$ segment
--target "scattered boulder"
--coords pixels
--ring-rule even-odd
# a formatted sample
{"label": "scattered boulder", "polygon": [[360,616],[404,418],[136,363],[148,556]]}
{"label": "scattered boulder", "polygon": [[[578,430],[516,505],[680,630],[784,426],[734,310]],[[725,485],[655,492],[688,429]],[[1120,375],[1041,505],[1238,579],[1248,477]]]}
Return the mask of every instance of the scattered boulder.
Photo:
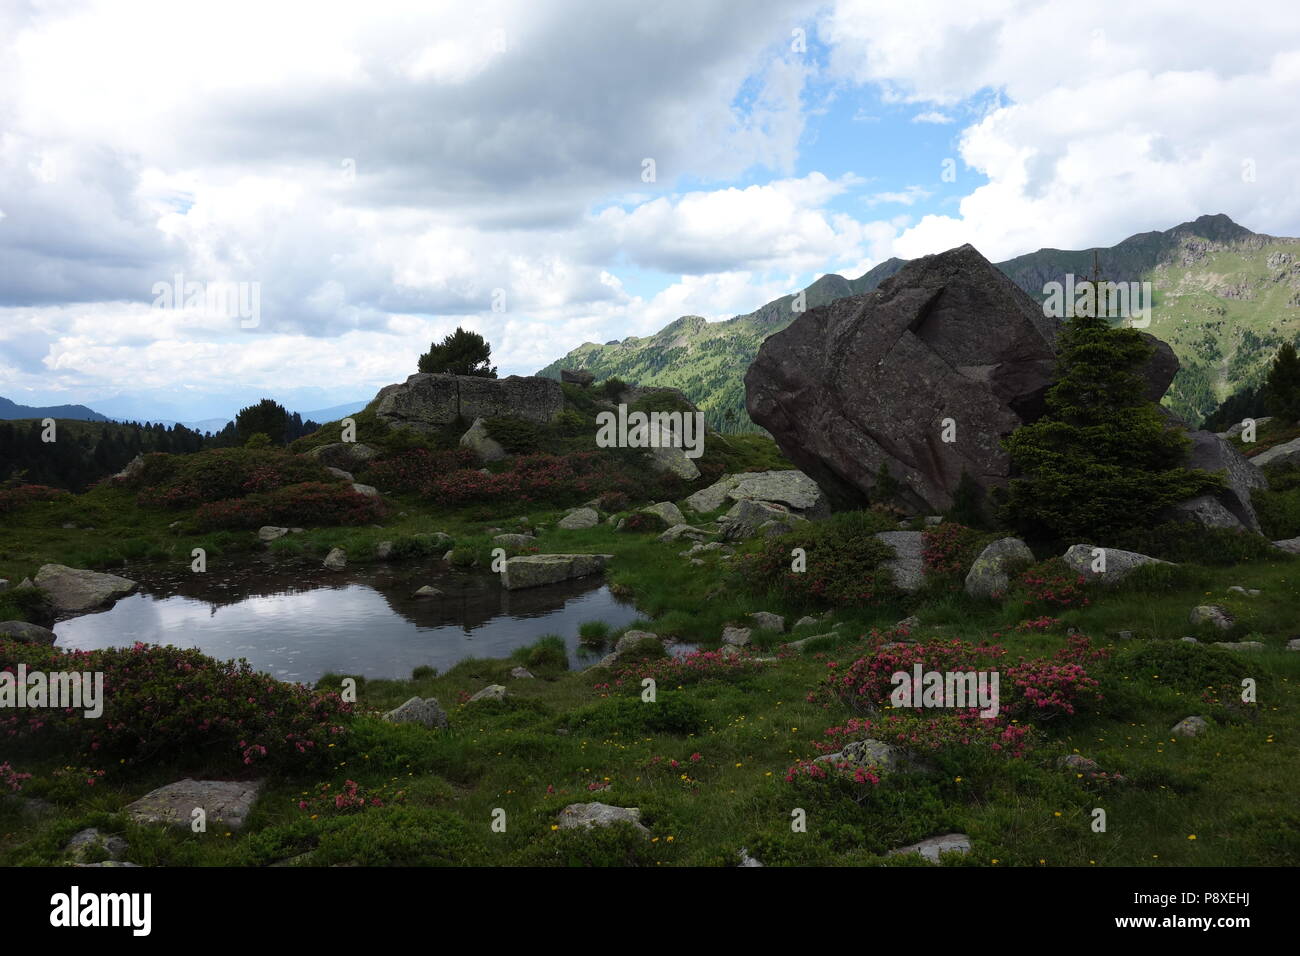
{"label": "scattered boulder", "polygon": [[506,562],[501,574],[502,585],[509,591],[550,584],[603,572],[607,563],[614,556],[609,554],[543,554],[511,557]]}
{"label": "scattered boulder", "polygon": [[379,455],[379,450],[365,443],[351,442],[338,442],[315,447],[307,452],[307,456],[318,460],[322,465],[349,472],[353,472],[362,468],[371,460]]}
{"label": "scattered boulder", "polygon": [[501,460],[508,457],[504,447],[489,435],[486,424],[483,418],[476,418],[470,427],[459,439],[459,444],[474,451],[484,462],[489,462]]}
{"label": "scattered boulder", "polygon": [[787,643],[783,646],[789,649],[802,651],[806,645],[813,641],[826,637],[834,636],[834,632],[828,632],[823,634],[814,635]]}
{"label": "scattered boulder", "polygon": [[167,825],[188,828],[191,823],[193,809],[202,808],[205,812],[209,825],[216,823],[231,831],[241,830],[264,781],[213,781],[187,778],[154,790],[127,806],[124,811],[137,823]]}
{"label": "scattered boulder", "polygon": [[917,531],[891,531],[875,533],[874,537],[893,548],[896,556],[883,563],[891,572],[895,586],[904,591],[911,592],[919,590],[924,583],[924,533]]}
{"label": "scattered boulder", "polygon": [[769,630],[783,633],[785,629],[785,620],[782,616],[769,612],[759,611],[748,615],[755,628],[763,630]]}
{"label": "scattered boulder", "polygon": [[751,641],[752,630],[748,628],[738,628],[729,626],[724,628],[721,640],[722,644],[734,646],[738,647],[748,645]]}
{"label": "scattered boulder", "polygon": [[258,532],[258,537],[260,541],[268,543],[290,533],[288,528],[272,526],[262,526]]}
{"label": "scattered boulder", "polygon": [[891,771],[903,769],[906,762],[899,748],[874,738],[868,738],[846,744],[840,751],[815,758],[814,763],[828,763],[835,765],[847,764],[851,767],[873,767],[883,771]]}
{"label": "scattered boulder", "polygon": [[134,592],[138,586],[136,582],[116,575],[72,568],[55,564],[45,564],[38,570],[34,584],[45,591],[48,598],[57,613],[82,613],[110,605],[118,599]]}
{"label": "scattered boulder", "polygon": [[392,541],[381,541],[376,544],[375,553],[376,560],[387,561],[391,559],[394,545]]}
{"label": "scattered boulder", "polygon": [[741,540],[754,537],[762,531],[769,532],[775,527],[777,535],[793,529],[800,522],[806,520],[781,504],[744,499],[737,502],[718,522],[724,538],[728,540]]}
{"label": "scattered boulder", "polygon": [[801,471],[789,469],[735,475],[738,480],[726,491],[728,497],[737,501],[748,499],[783,505],[792,511],[810,519],[824,518],[830,516],[830,507],[827,498],[815,481]]}
{"label": "scattered boulder", "polygon": [[988,598],[1005,593],[1009,586],[1011,573],[1033,563],[1034,557],[1027,545],[1018,538],[1006,537],[990,543],[975,560],[965,579],[965,590],[968,595],[978,598]]}
{"label": "scattered boulder", "polygon": [[346,568],[347,562],[347,555],[344,549],[335,547],[330,550],[323,562],[323,567],[332,570],[342,570]]}
{"label": "scattered boulder", "polygon": [[368,485],[354,482],[351,486],[353,491],[358,494],[366,497],[375,498],[379,498],[379,492],[375,487]]}
{"label": "scattered boulder", "polygon": [[443,597],[444,593],[439,589],[431,585],[423,585],[412,594],[412,598],[426,599]]}
{"label": "scattered boulder", "polygon": [[1222,631],[1230,630],[1235,625],[1235,618],[1221,605],[1214,604],[1212,605],[1201,605],[1193,608],[1189,616],[1189,623],[1193,626],[1199,626],[1207,623]]}
{"label": "scattered boulder", "polygon": [[492,540],[496,545],[507,548],[520,549],[529,547],[535,544],[537,540],[535,536],[527,534],[515,533],[505,533],[494,536]]}
{"label": "scattered boulder", "polygon": [[511,678],[516,679],[533,679],[535,676],[526,668],[522,666],[518,666],[511,669],[509,673]]}
{"label": "scattered boulder", "polygon": [[811,616],[804,616],[795,622],[794,629],[797,629],[805,625],[817,624],[820,620],[818,618]]}
{"label": "scattered boulder", "polygon": [[646,425],[646,440],[650,445],[644,449],[650,454],[650,466],[658,472],[671,474],[686,481],[692,481],[699,477],[700,473],[695,461],[687,454],[687,450],[669,428],[661,424],[656,426],[653,422]]}
{"label": "scattered boulder", "polygon": [[123,837],[104,834],[96,828],[88,828],[74,834],[64,848],[64,852],[76,863],[86,863],[86,858],[97,852],[103,852],[109,861],[120,861],[130,847]]}
{"label": "scattered boulder", "polygon": [[894,628],[900,630],[909,632],[920,626],[920,619],[915,615],[909,615],[909,616],[895,623]]}
{"label": "scattered boulder", "polygon": [[[1138,567],[1150,564],[1172,564],[1170,562],[1133,552],[1112,548],[1096,548],[1087,544],[1077,544],[1070,547],[1063,556],[1064,562],[1073,570],[1084,577],[1088,581],[1098,581],[1107,585],[1117,583]],[[1104,571],[1093,571],[1093,564],[1096,558],[1093,554],[1094,550],[1104,552]]]}
{"label": "scattered boulder", "polygon": [[614,648],[614,655],[620,655],[637,647],[646,642],[652,642],[657,645],[663,646],[659,636],[653,633],[640,630],[630,630],[621,635]]}
{"label": "scattered boulder", "polygon": [[1266,465],[1300,465],[1300,437],[1284,443],[1273,446],[1260,453],[1249,460],[1251,464],[1258,468],[1262,468]]}
{"label": "scattered boulder", "polygon": [[491,684],[477,692],[469,698],[468,703],[472,703],[482,701],[500,701],[505,699],[508,693],[505,686],[497,684]]}
{"label": "scattered boulder", "polygon": [[643,513],[654,515],[661,519],[668,528],[685,525],[686,521],[684,516],[680,509],[672,502],[659,502],[639,510]]}
{"label": "scattered boulder", "polygon": [[428,544],[431,549],[449,546],[454,540],[451,535],[441,531],[436,532],[424,532],[413,535],[415,540]]}
{"label": "scattered boulder", "polygon": [[743,868],[746,867],[763,867],[764,865],[758,860],[749,855],[746,848],[742,848],[739,852],[740,862],[738,866]]}
{"label": "scattered boulder", "polygon": [[1300,651],[1300,638],[1293,638],[1287,641],[1286,649],[1290,651]]}
{"label": "scattered boulder", "polygon": [[942,853],[954,853],[965,855],[971,853],[971,838],[963,833],[949,833],[925,839],[910,845],[890,850],[887,855],[892,856],[911,854],[918,854],[933,863],[938,864]]}
{"label": "scattered boulder", "polygon": [[405,427],[423,433],[435,432],[461,419],[470,420],[510,417],[545,423],[552,421],[564,410],[564,395],[559,382],[551,378],[511,376],[498,379],[437,373],[416,373],[403,383],[387,386],[378,393],[374,406],[376,418],[390,427]]}
{"label": "scattered boulder", "polygon": [[326,471],[335,477],[340,479],[349,483],[355,483],[355,478],[351,472],[331,466],[326,466]]}
{"label": "scattered boulder", "polygon": [[431,697],[422,699],[416,696],[409,699],[401,705],[383,715],[384,720],[393,723],[413,723],[432,729],[446,729],[449,725],[448,717],[436,698]]}
{"label": "scattered boulder", "polygon": [[1266,646],[1264,643],[1256,641],[1243,641],[1239,642],[1213,642],[1211,646],[1226,650],[1237,651],[1248,651],[1263,650]]}
{"label": "scattered boulder", "polygon": [[1207,721],[1199,716],[1189,716],[1178,722],[1170,731],[1173,736],[1180,737],[1196,737],[1205,732],[1209,726]]}
{"label": "scattered boulder", "polygon": [[58,638],[53,630],[30,623],[17,621],[0,622],[0,638],[9,638],[21,643],[53,645]]}
{"label": "scattered boulder", "polygon": [[1061,757],[1057,765],[1081,773],[1095,773],[1100,771],[1100,768],[1096,761],[1078,754],[1072,754]]}
{"label": "scattered boulder", "polygon": [[589,387],[595,380],[595,374],[586,370],[578,370],[562,369],[560,374],[562,383],[573,384],[583,388]]}
{"label": "scattered boulder", "polygon": [[662,542],[672,542],[684,537],[694,540],[698,543],[710,533],[706,530],[687,524],[676,524],[667,529],[658,536],[658,540]]}
{"label": "scattered boulder", "polygon": [[572,510],[563,518],[558,521],[557,526],[562,529],[571,530],[586,529],[596,526],[599,522],[599,516],[597,512],[590,508],[583,507]]}
{"label": "scattered boulder", "polygon": [[1239,585],[1229,586],[1228,591],[1241,594],[1247,596],[1258,596],[1262,593],[1259,589],[1247,588]]}
{"label": "scattered boulder", "polygon": [[559,816],[559,828],[567,829],[602,827],[622,822],[629,823],[646,838],[650,838],[650,831],[640,823],[641,813],[637,807],[626,808],[594,802],[590,803],[577,803],[564,807]]}

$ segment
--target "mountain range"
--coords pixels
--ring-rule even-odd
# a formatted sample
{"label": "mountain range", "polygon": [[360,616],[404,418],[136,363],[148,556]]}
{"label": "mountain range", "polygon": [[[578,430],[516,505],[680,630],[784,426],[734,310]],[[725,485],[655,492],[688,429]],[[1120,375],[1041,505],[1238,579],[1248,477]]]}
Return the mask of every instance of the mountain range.
{"label": "mountain range", "polygon": [[[1042,249],[995,265],[1029,295],[1042,302],[1046,283],[1092,275],[1095,261],[1104,280],[1152,283],[1150,333],[1170,344],[1182,366],[1163,402],[1170,410],[1197,424],[1231,393],[1260,382],[1277,347],[1300,336],[1300,239],[1257,234],[1220,214],[1203,216],[1167,230],[1136,234],[1111,247],[1078,250]],[[537,372],[558,379],[561,368],[586,369],[600,379],[615,377],[634,383],[678,387],[705,412],[711,426],[725,430],[757,431],[746,414],[743,377],[763,340],[793,322],[795,295],[786,295],[752,312],[715,323],[693,314],[679,318],[652,336],[628,338],[603,344],[586,343]],[[902,268],[905,260],[890,258],[854,280],[828,273],[804,289],[806,309],[871,290]]]}
{"label": "mountain range", "polygon": [[[189,421],[180,421],[150,416],[111,417],[84,405],[32,406],[18,404],[0,396],[0,420],[40,419],[47,417],[58,419],[100,422],[123,421],[138,421],[145,424],[156,423],[168,426],[179,424],[201,433],[208,432],[217,433],[234,419],[234,415]],[[331,422],[360,411],[367,405],[367,401],[359,401],[299,413],[304,421]],[[290,415],[295,410],[289,409]]]}

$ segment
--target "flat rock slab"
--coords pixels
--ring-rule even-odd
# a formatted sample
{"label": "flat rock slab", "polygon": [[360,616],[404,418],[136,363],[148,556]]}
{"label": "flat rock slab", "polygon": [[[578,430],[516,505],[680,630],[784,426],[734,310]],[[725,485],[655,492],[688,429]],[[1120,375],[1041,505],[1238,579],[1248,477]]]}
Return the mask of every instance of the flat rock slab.
{"label": "flat rock slab", "polygon": [[888,851],[888,855],[892,856],[916,853],[934,863],[940,863],[940,853],[958,853],[964,855],[971,852],[971,844],[970,837],[963,833],[949,833],[925,839],[916,843]]}
{"label": "flat rock slab", "polygon": [[558,528],[569,530],[576,530],[594,527],[599,523],[599,515],[594,509],[584,507],[576,509],[570,512],[556,524]]}
{"label": "flat rock slab", "polygon": [[188,778],[154,790],[127,806],[125,811],[138,823],[190,827],[194,809],[200,808],[205,811],[209,827],[219,824],[228,830],[235,831],[241,829],[263,785],[263,781],[207,781]]}
{"label": "flat rock slab", "polygon": [[736,475],[738,481],[724,493],[733,500],[755,500],[779,503],[809,517],[824,517],[830,515],[830,508],[825,495],[815,481],[801,471],[790,469]]}
{"label": "flat rock slab", "polygon": [[136,582],[116,575],[72,568],[55,564],[45,564],[38,570],[34,584],[44,590],[58,613],[78,613],[97,609],[105,606],[135,591],[138,586]]}
{"label": "flat rock slab", "polygon": [[641,811],[637,807],[623,808],[596,802],[591,803],[571,804],[562,810],[559,817],[559,828],[564,829],[587,828],[608,826],[615,823],[624,822],[632,824],[634,828],[648,838],[651,832],[640,823]]}
{"label": "flat rock slab", "polygon": [[603,572],[607,563],[613,556],[609,554],[547,554],[510,557],[501,572],[503,588],[514,590],[550,584]]}

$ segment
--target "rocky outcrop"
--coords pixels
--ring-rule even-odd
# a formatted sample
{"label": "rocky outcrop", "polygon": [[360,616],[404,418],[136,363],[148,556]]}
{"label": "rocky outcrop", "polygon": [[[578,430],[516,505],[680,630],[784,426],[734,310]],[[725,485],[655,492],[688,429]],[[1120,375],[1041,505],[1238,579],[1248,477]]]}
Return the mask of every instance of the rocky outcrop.
{"label": "rocky outcrop", "polygon": [[[765,341],[745,378],[747,408],[752,419],[770,431],[787,457],[817,482],[834,504],[855,507],[871,502],[881,466],[901,487],[897,502],[922,515],[949,508],[963,470],[986,492],[1010,479],[1010,461],[999,441],[1019,426],[1040,416],[1054,374],[1055,344],[1061,321],[1045,316],[1043,308],[969,245],[912,261],[873,291],[810,310]],[[1179,365],[1170,348],[1147,335],[1156,352],[1144,370],[1150,397],[1161,396]]]}
{"label": "rocky outcrop", "polygon": [[378,456],[379,450],[365,443],[353,442],[338,442],[311,448],[306,454],[317,460],[323,465],[343,471],[349,474],[364,467],[369,461]]}
{"label": "rocky outcrop", "polygon": [[551,378],[511,376],[499,379],[447,374],[417,373],[403,383],[387,386],[378,393],[374,407],[377,419],[392,427],[407,427],[420,432],[431,432],[462,419],[471,421],[479,418],[510,417],[548,423],[564,410],[564,396],[559,382]]}
{"label": "rocky outcrop", "polygon": [[751,538],[757,535],[780,535],[792,530],[801,522],[806,520],[781,504],[745,499],[738,502],[724,515],[717,520],[725,539],[735,541]]}
{"label": "rocky outcrop", "polygon": [[919,590],[924,585],[924,533],[916,531],[877,532],[874,537],[894,549],[895,557],[883,562],[883,566],[890,570],[894,585],[903,591],[912,592]]}
{"label": "rocky outcrop", "polygon": [[508,590],[516,590],[550,584],[603,572],[607,563],[613,556],[608,554],[545,554],[510,557],[506,562],[501,572],[501,585]]}
{"label": "rocky outcrop", "polygon": [[595,380],[595,376],[592,372],[584,370],[579,370],[563,369],[560,373],[562,383],[577,385],[584,388],[589,387]]}
{"label": "rocky outcrop", "polygon": [[136,582],[120,576],[72,568],[54,564],[47,564],[38,569],[34,584],[44,590],[56,613],[65,614],[79,614],[111,605],[118,599],[134,592],[138,586]]}
{"label": "rocky outcrop", "polygon": [[699,513],[711,512],[721,507],[728,501],[754,500],[779,504],[793,512],[809,518],[819,518],[829,515],[830,509],[825,494],[809,476],[797,470],[772,471],[726,475],[711,485],[694,493],[684,500],[687,507]]}
{"label": "rocky outcrop", "polygon": [[1254,456],[1249,462],[1260,468],[1270,464],[1285,465],[1295,465],[1300,464],[1300,437],[1288,442],[1276,445]]}
{"label": "rocky outcrop", "polygon": [[1171,510],[1173,516],[1192,520],[1207,527],[1234,527],[1259,532],[1260,527],[1251,499],[1252,490],[1268,487],[1267,479],[1257,465],[1258,461],[1245,458],[1228,442],[1214,433],[1206,431],[1192,431],[1187,436],[1192,442],[1187,463],[1188,467],[1207,471],[1220,475],[1225,483],[1224,489],[1212,495],[1201,496],[1174,506]]}

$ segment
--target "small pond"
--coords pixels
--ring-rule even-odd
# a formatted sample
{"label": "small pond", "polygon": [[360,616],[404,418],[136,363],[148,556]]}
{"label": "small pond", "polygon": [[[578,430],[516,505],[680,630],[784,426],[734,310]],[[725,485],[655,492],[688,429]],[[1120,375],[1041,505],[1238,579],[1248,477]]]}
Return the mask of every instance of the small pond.
{"label": "small pond", "polygon": [[[283,680],[313,683],[326,672],[356,674],[372,678],[405,678],[416,666],[429,665],[443,673],[465,657],[501,658],[549,633],[565,637],[572,668],[579,669],[597,662],[601,655],[579,647],[578,630],[581,623],[600,619],[613,630],[628,624],[638,616],[633,604],[616,599],[599,575],[551,586],[506,592],[495,575],[407,565],[332,572],[313,566],[286,566],[285,562],[251,561],[236,567],[199,574],[154,566],[133,567],[119,572],[141,583],[141,590],[104,611],[61,621],[55,625],[59,648],[92,649],[128,645],[136,641],[196,648],[217,659],[245,658],[257,669]],[[438,588],[442,596],[414,598],[413,593],[424,584]]]}

